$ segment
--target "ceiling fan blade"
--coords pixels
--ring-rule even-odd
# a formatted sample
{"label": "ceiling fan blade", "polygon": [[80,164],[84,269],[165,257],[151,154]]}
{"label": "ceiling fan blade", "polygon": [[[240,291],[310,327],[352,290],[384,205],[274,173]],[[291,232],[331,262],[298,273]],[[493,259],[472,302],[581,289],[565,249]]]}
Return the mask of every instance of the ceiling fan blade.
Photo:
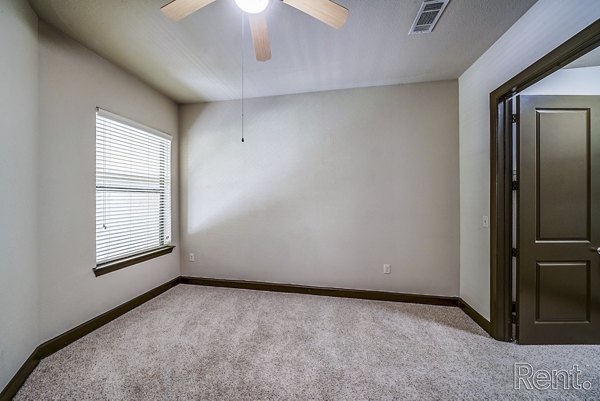
{"label": "ceiling fan blade", "polygon": [[341,28],[346,22],[348,15],[348,9],[330,0],[283,0],[284,3],[289,5],[337,29]]}
{"label": "ceiling fan blade", "polygon": [[217,0],[174,0],[169,3],[162,7],[161,6],[161,11],[169,18],[173,20],[178,21],[184,18],[198,10],[210,4]]}
{"label": "ceiling fan blade", "polygon": [[257,61],[268,61],[271,57],[271,52],[266,19],[264,13],[259,14],[248,14],[249,18],[253,44],[255,51]]}

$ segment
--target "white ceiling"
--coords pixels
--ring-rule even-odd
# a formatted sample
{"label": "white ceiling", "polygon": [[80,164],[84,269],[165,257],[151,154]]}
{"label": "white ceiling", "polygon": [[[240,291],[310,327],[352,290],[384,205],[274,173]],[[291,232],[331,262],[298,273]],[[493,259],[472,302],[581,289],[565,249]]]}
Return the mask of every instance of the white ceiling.
{"label": "white ceiling", "polygon": [[[422,35],[407,35],[422,0],[337,0],[350,10],[347,24],[338,31],[276,0],[272,0],[267,12],[273,58],[265,64],[255,61],[248,26],[243,46],[245,65],[245,97],[254,97],[358,87],[452,79],[458,77],[533,4],[536,0],[451,0],[433,33]],[[173,22],[164,17],[159,8],[170,0],[30,0],[31,5],[41,18],[106,58],[128,70],[179,103],[236,99],[241,96],[241,27],[242,15],[233,0],[219,0],[180,22]]]}

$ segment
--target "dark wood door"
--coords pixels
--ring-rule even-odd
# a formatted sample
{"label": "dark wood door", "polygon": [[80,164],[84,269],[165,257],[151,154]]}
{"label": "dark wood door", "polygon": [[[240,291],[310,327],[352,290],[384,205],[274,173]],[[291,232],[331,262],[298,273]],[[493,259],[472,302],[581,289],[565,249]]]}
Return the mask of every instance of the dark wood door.
{"label": "dark wood door", "polygon": [[600,96],[521,96],[519,100],[519,171],[518,212],[517,325],[517,340],[523,344],[555,344],[600,343]]}

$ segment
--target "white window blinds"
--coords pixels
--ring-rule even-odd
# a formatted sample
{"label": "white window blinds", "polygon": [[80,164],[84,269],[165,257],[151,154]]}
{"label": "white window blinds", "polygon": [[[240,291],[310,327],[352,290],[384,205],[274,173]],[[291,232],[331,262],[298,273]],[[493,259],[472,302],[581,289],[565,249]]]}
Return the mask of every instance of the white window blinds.
{"label": "white window blinds", "polygon": [[97,109],[96,120],[96,264],[100,265],[126,257],[142,253],[168,245],[171,241],[171,192],[170,169],[171,137],[167,135],[101,109]]}

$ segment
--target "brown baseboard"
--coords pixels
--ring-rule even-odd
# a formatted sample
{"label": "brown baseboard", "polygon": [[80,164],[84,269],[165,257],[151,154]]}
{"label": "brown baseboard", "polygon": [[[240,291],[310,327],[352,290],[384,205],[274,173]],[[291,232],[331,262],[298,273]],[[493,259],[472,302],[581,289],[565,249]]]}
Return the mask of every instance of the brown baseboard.
{"label": "brown baseboard", "polygon": [[386,301],[411,303],[446,306],[458,306],[458,298],[453,297],[399,293],[380,291],[334,288],[262,282],[196,277],[182,276],[180,283],[186,284],[235,288],[276,292],[295,293],[334,297],[353,298]]}
{"label": "brown baseboard", "polygon": [[102,314],[62,334],[39,345],[21,367],[0,394],[0,401],[7,401],[13,398],[35,368],[40,360],[54,353],[120,316],[126,313],[175,286],[180,283],[180,278],[178,277],[153,289]]}
{"label": "brown baseboard", "polygon": [[29,376],[33,371],[39,363],[40,361],[36,354],[39,348],[39,346],[29,357],[1,392],[0,393],[0,401],[10,401],[17,393],[20,388],[25,382]]}
{"label": "brown baseboard", "polygon": [[459,307],[476,323],[485,331],[490,334],[491,330],[491,326],[490,322],[486,319],[473,308],[466,302],[461,298],[459,298]]}

